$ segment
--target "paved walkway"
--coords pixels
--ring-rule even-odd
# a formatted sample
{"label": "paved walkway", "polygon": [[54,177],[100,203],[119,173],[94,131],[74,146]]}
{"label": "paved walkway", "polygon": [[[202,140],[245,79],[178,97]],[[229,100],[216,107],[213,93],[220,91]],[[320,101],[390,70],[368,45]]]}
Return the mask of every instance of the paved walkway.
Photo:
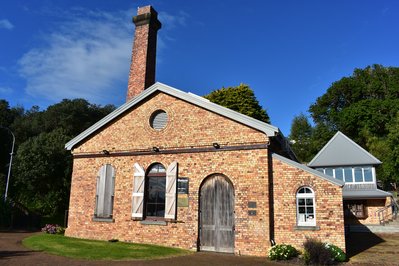
{"label": "paved walkway", "polygon": [[267,259],[258,257],[236,256],[232,255],[200,252],[195,253],[191,255],[165,259],[161,259],[146,261],[97,261],[79,260],[47,254],[43,252],[32,251],[24,247],[20,241],[33,233],[19,232],[0,232],[0,265],[4,266],[9,265],[69,265],[73,266],[78,265],[159,265],[171,265],[175,266],[182,265],[202,265],[206,266],[215,265],[244,265],[281,265],[281,264],[269,262]]}
{"label": "paved walkway", "polygon": [[378,234],[378,235],[370,233],[351,233],[347,240],[347,247],[350,259],[349,264],[366,266],[367,265],[374,265],[399,266],[399,233],[389,234]]}

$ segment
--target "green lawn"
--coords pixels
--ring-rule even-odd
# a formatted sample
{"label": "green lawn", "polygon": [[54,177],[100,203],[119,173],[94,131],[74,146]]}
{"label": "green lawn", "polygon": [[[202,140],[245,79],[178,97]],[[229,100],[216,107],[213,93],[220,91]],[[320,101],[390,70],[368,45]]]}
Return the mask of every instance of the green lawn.
{"label": "green lawn", "polygon": [[75,258],[94,260],[121,260],[144,259],[155,259],[190,254],[191,252],[186,250],[145,244],[138,244],[119,242],[112,242],[80,239],[67,237],[61,235],[41,234],[37,234],[23,240],[23,245],[31,249],[46,252],[57,255]]}

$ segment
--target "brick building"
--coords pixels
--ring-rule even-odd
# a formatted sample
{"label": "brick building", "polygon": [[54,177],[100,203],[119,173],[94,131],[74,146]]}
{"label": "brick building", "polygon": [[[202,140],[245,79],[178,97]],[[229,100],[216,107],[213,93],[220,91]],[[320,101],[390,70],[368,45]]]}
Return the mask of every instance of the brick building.
{"label": "brick building", "polygon": [[138,9],[138,15],[133,18],[136,28],[126,103],[66,144],[74,156],[67,236],[94,239],[118,239],[123,241],[164,245],[188,249],[235,253],[236,254],[265,256],[269,247],[274,243],[292,244],[300,249],[307,236],[334,243],[345,250],[344,219],[342,196],[344,182],[298,163],[286,140],[278,128],[210,102],[202,97],[176,89],[161,83],[155,83],[156,34],[161,25],[153,8],[146,6]]}

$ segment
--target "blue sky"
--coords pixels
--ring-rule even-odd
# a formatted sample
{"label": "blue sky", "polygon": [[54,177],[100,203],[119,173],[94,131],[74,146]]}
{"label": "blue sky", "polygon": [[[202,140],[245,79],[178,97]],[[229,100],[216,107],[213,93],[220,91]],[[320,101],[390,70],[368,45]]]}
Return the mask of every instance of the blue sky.
{"label": "blue sky", "polygon": [[204,95],[215,89],[246,83],[252,88],[261,104],[269,113],[272,124],[279,127],[288,136],[293,117],[308,110],[310,104],[323,94],[333,82],[351,74],[354,69],[377,63],[386,66],[399,66],[399,1],[352,1],[222,1],[200,0],[196,1],[160,0],[147,1],[121,0],[116,1],[100,0],[61,0],[57,1],[43,0],[20,1],[14,0],[0,2],[0,98],[9,101],[11,106],[20,105],[28,109],[34,105],[44,108],[65,98],[85,98],[92,103],[122,105],[125,99],[134,28],[130,18],[136,14],[137,7],[151,4],[158,12],[163,26],[159,33],[156,80],[187,92]]}

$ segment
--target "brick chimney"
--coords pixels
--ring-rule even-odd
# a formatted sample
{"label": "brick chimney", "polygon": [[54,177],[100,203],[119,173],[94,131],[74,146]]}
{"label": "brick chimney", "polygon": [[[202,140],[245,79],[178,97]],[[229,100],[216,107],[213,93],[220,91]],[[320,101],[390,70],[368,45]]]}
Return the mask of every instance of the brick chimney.
{"label": "brick chimney", "polygon": [[131,63],[129,77],[128,81],[127,100],[128,101],[155,83],[156,52],[157,38],[157,31],[161,28],[161,24],[157,17],[158,13],[150,6],[138,7],[137,16],[133,16],[133,22],[136,26],[134,38]]}

